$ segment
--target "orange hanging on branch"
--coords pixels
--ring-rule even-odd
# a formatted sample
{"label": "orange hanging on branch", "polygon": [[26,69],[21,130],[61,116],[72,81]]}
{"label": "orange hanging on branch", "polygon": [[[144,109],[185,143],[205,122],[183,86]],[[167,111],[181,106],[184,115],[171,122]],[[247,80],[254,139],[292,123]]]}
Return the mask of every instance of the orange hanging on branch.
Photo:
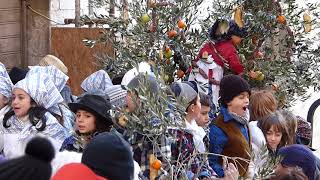
{"label": "orange hanging on branch", "polygon": [[286,24],[286,17],[283,15],[279,15],[277,18],[277,22],[284,25]]}
{"label": "orange hanging on branch", "polygon": [[177,35],[177,31],[173,30],[171,30],[167,32],[168,38],[172,39],[173,38]]}
{"label": "orange hanging on branch", "polygon": [[183,20],[179,20],[178,22],[178,26],[181,30],[182,29],[186,28],[186,24]]}
{"label": "orange hanging on branch", "polygon": [[156,170],[160,170],[162,165],[162,162],[160,160],[156,159],[156,161],[155,159],[151,165],[152,168]]}

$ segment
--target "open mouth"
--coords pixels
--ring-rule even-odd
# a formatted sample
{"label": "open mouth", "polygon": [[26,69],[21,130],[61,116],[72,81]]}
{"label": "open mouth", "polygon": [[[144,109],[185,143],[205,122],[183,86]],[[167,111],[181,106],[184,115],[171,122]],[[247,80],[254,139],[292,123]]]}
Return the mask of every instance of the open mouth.
{"label": "open mouth", "polygon": [[248,106],[244,106],[243,109],[245,112],[248,108]]}

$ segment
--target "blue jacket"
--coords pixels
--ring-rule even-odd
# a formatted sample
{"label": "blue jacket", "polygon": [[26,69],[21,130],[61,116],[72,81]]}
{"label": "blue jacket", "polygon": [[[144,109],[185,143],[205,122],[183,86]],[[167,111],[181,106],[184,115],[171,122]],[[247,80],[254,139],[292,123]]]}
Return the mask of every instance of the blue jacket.
{"label": "blue jacket", "polygon": [[[223,151],[228,141],[228,136],[224,133],[222,129],[216,126],[215,123],[211,123],[209,127],[210,129],[209,137],[210,141],[209,152],[212,153],[218,154],[222,154]],[[235,121],[237,122],[238,128],[239,126],[241,132],[247,140],[249,143],[249,133],[247,128],[242,124],[238,122],[230,115],[228,111],[225,107],[221,107],[221,108],[220,112],[224,119],[224,122]],[[219,177],[224,177],[224,172],[222,167],[219,163],[218,161],[220,158],[219,156],[209,155],[208,157],[211,168],[216,172]]]}

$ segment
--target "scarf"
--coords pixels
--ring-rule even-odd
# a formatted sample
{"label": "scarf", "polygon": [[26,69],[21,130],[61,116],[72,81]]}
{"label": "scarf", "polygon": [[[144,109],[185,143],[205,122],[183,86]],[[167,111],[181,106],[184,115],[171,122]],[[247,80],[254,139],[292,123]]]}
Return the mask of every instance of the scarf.
{"label": "scarf", "polygon": [[192,136],[193,134],[193,139],[195,147],[196,148],[198,152],[203,153],[206,151],[205,145],[203,141],[203,139],[206,135],[206,133],[203,128],[198,126],[195,120],[192,120],[190,124],[187,120],[186,123],[186,129],[191,132]]}

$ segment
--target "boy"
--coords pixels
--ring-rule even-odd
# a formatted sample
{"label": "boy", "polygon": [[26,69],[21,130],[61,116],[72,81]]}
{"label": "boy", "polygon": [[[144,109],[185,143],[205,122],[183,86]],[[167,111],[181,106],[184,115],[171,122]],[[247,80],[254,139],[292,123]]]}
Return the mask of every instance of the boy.
{"label": "boy", "polygon": [[[225,156],[234,157],[238,157],[247,160],[245,161],[238,159],[236,161],[232,161],[238,168],[240,176],[245,176],[247,172],[249,163],[246,161],[250,161],[251,148],[250,144],[250,136],[249,131],[247,126],[249,119],[249,113],[248,109],[250,92],[250,88],[248,83],[243,79],[239,76],[235,75],[227,75],[221,80],[220,87],[220,96],[221,108],[220,113],[216,119],[209,125],[210,131],[209,135],[210,141],[210,145],[209,149],[210,153],[220,154]],[[222,166],[223,159],[219,156],[211,155],[209,157],[209,164],[218,175],[220,178],[225,176]]]}
{"label": "boy", "polygon": [[211,104],[210,100],[210,96],[202,92],[200,92],[199,95],[200,96],[201,110],[200,114],[198,118],[196,118],[197,125],[201,127],[206,129],[207,125],[208,126],[210,119],[209,120],[210,104]]}

